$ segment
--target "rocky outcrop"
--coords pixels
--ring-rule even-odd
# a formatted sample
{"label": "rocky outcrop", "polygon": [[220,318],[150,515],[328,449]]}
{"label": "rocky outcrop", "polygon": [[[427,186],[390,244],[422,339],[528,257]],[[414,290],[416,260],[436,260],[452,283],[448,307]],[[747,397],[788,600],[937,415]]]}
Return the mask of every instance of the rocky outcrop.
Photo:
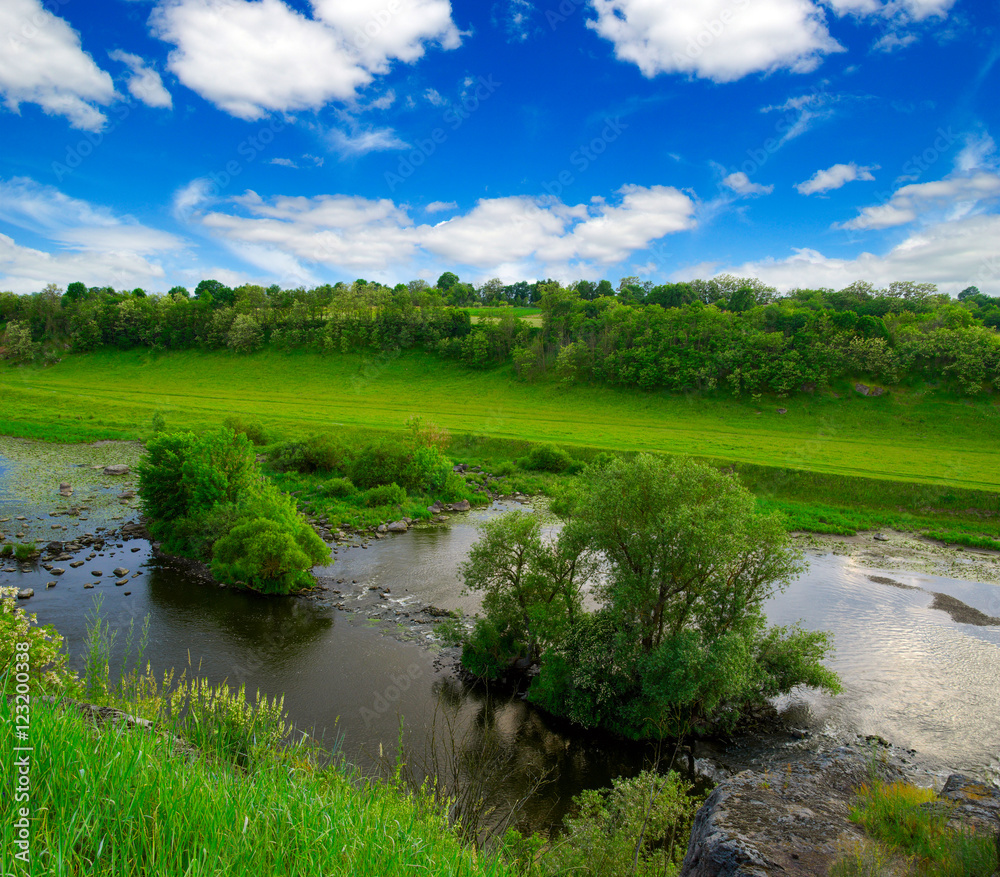
{"label": "rocky outcrop", "polygon": [[[687,854],[680,871],[681,877],[802,877],[828,874],[831,865],[864,838],[861,829],[848,819],[856,788],[870,781],[873,761],[871,751],[845,746],[826,753],[804,754],[802,759],[762,771],[744,771],[719,784],[696,814]],[[976,830],[995,832],[1000,811],[1000,791],[960,775],[951,776],[940,796],[953,805],[953,823]],[[874,763],[881,778],[888,780],[903,779],[903,761],[891,748],[879,747]]]}

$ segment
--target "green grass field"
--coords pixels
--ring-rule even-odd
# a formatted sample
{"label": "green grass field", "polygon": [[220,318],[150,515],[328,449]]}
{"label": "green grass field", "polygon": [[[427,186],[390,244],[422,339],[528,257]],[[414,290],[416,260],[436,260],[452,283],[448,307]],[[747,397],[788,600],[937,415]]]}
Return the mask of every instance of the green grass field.
{"label": "green grass field", "polygon": [[169,428],[214,426],[233,412],[258,418],[267,426],[289,434],[352,427],[399,430],[410,415],[419,415],[460,435],[468,434],[598,448],[685,453],[708,459],[831,474],[995,491],[1000,490],[1000,407],[993,399],[971,401],[911,392],[868,398],[851,393],[755,402],[743,399],[672,396],[631,391],[515,381],[507,368],[481,373],[421,353],[325,356],[307,353],[235,355],[226,352],[132,353],[72,355],[50,368],[0,368],[0,433],[58,440],[145,437],[154,412],[162,412]]}
{"label": "green grass field", "polygon": [[541,327],[542,323],[542,308],[520,307],[483,307],[481,308],[463,308],[470,316],[473,324],[485,317],[497,317],[507,314],[512,314],[521,319],[530,326]]}

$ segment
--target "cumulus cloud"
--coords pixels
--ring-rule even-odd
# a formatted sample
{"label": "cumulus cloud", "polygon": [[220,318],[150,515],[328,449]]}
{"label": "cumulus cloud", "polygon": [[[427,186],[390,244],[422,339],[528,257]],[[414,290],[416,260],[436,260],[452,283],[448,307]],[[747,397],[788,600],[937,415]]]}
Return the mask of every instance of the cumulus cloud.
{"label": "cumulus cloud", "polygon": [[[253,192],[229,200],[230,209],[205,210],[199,217],[202,225],[228,244],[268,249],[294,257],[303,272],[315,263],[349,272],[360,271],[379,276],[410,270],[415,266],[443,263],[468,266],[487,275],[565,273],[570,265],[608,265],[619,261],[664,235],[694,227],[695,202],[687,195],[669,186],[627,186],[618,190],[615,204],[597,198],[590,204],[569,205],[549,196],[516,196],[479,200],[471,210],[435,224],[415,224],[407,209],[387,199],[374,200],[343,195],[263,198]],[[431,202],[430,213],[455,206]]]}
{"label": "cumulus cloud", "polygon": [[411,64],[424,54],[426,44],[435,43],[448,50],[460,45],[460,35],[451,18],[450,0],[397,0],[387,6],[383,0],[313,0],[313,17],[299,13],[280,0],[164,0],[150,18],[153,34],[177,47],[169,56],[168,66],[184,84],[235,117],[254,120],[270,112],[316,109],[332,101],[351,101],[359,90],[390,69],[393,60]]}
{"label": "cumulus cloud", "polygon": [[124,63],[131,69],[132,73],[127,84],[128,90],[135,98],[151,107],[158,108],[172,108],[172,97],[163,84],[159,73],[146,66],[146,62],[140,56],[119,50],[108,52],[111,59]]}
{"label": "cumulus cloud", "polygon": [[116,96],[111,76],[99,68],[90,55],[83,51],[79,36],[66,21],[43,8],[41,0],[5,0],[0,5],[0,32],[6,37],[0,56],[0,92],[8,109],[17,113],[21,103],[36,103],[48,114],[66,117],[74,128],[98,132],[104,125],[107,117],[96,107],[109,104]]}
{"label": "cumulus cloud", "polygon": [[108,208],[70,197],[50,186],[42,185],[28,178],[0,179],[0,220],[53,242],[53,253],[18,244],[12,236],[0,234],[0,288],[21,292],[34,292],[50,282],[62,286],[80,279],[129,287],[149,284],[164,276],[164,269],[155,257],[183,249],[186,242],[172,234],[145,226],[127,217],[117,216]]}
{"label": "cumulus cloud", "polygon": [[832,258],[812,249],[797,249],[787,259],[752,261],[717,272],[757,277],[783,291],[799,287],[840,289],[859,279],[868,280],[879,286],[886,286],[893,281],[913,279],[936,283],[941,291],[954,295],[971,284],[1000,293],[1000,258],[997,254],[996,242],[1000,237],[1000,215],[977,215],[955,221],[938,223],[914,233],[883,255],[865,252],[853,259]]}
{"label": "cumulus cloud", "polygon": [[815,68],[826,54],[845,50],[827,31],[824,13],[809,0],[695,0],[673,0],[669,4],[651,0],[592,0],[597,18],[588,22],[588,26],[613,44],[617,58],[636,64],[646,78],[662,73],[679,73],[721,82],[733,81],[753,73],[787,69],[797,72],[806,72]]}
{"label": "cumulus cloud", "polygon": [[440,201],[433,201],[426,205],[424,209],[426,213],[434,213],[454,210],[458,207],[457,202],[452,201],[448,202]]}
{"label": "cumulus cloud", "polygon": [[849,182],[857,180],[871,181],[875,179],[871,172],[879,166],[860,166],[852,162],[848,164],[839,163],[823,170],[819,170],[809,179],[794,186],[800,194],[807,195],[824,192],[840,188]]}
{"label": "cumulus cloud", "polygon": [[744,171],[739,171],[730,174],[722,180],[722,184],[733,191],[742,196],[749,196],[769,194],[773,191],[774,185],[765,185],[752,182]]}
{"label": "cumulus cloud", "polygon": [[970,174],[955,176],[936,181],[906,185],[894,192],[890,199],[884,203],[863,208],[855,218],[838,226],[847,230],[882,229],[906,224],[926,216],[933,211],[946,213],[952,219],[967,215],[1000,198],[1000,174],[986,171]]}

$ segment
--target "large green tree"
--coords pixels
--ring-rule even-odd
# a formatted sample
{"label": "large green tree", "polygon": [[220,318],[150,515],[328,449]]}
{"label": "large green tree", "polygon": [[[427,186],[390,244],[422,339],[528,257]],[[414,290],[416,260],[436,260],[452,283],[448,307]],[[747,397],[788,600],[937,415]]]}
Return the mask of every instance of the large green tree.
{"label": "large green tree", "polygon": [[[838,678],[822,664],[830,645],[824,633],[768,626],[764,605],[804,568],[800,553],[793,548],[779,515],[758,512],[753,496],[734,477],[689,459],[672,460],[641,454],[630,460],[610,458],[586,470],[578,495],[559,504],[573,515],[555,540],[542,540],[538,518],[516,512],[486,523],[463,571],[467,587],[482,592],[484,614],[466,645],[462,663],[482,677],[499,677],[516,656],[540,661],[541,671],[528,690],[528,698],[547,709],[589,727],[602,727],[633,738],[655,738],[732,725],[750,710],[800,684],[838,691]],[[581,598],[587,580],[596,611],[584,611]]]}

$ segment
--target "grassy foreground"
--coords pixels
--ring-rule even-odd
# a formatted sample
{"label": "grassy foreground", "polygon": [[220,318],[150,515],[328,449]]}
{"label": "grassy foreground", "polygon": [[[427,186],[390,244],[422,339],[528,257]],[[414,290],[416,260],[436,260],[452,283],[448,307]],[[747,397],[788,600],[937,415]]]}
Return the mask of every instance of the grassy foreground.
{"label": "grassy foreground", "polygon": [[[391,875],[419,873],[433,875],[505,875],[513,871],[496,855],[479,853],[461,844],[440,812],[383,783],[363,783],[344,770],[321,768],[312,760],[274,750],[249,772],[227,761],[178,752],[167,734],[108,723],[98,728],[76,709],[36,700],[32,703],[30,733],[36,742],[30,763],[30,867],[15,859],[18,811],[12,795],[5,794],[0,805],[0,871],[5,874],[96,875],[280,875]],[[15,767],[13,699],[0,698],[0,746],[5,754],[0,772],[6,790],[17,788]]]}

